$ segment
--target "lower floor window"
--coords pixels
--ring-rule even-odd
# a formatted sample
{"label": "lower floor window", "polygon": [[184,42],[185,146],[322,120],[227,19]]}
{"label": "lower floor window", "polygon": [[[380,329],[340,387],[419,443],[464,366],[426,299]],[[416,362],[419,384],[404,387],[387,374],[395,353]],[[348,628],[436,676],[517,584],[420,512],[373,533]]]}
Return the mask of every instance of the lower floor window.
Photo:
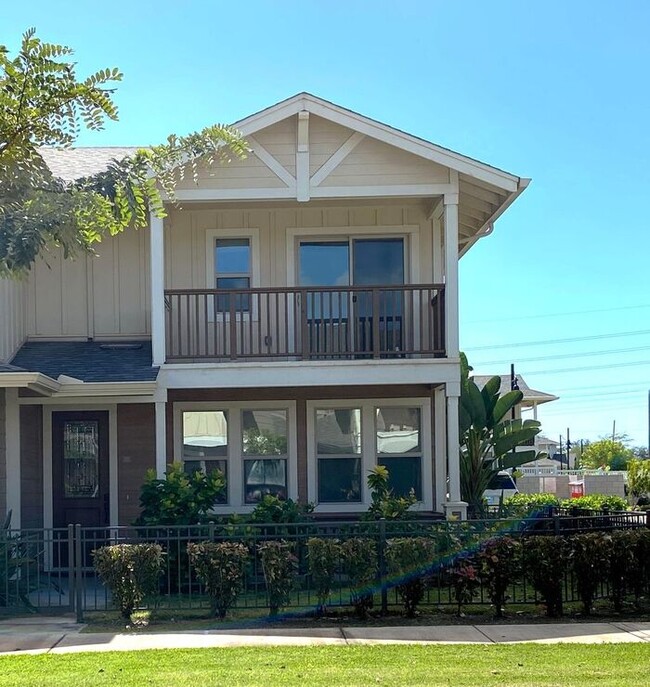
{"label": "lower floor window", "polygon": [[216,469],[222,472],[226,480],[226,492],[215,505],[255,505],[268,495],[284,499],[289,498],[288,481],[288,459],[289,453],[288,412],[287,408],[252,408],[234,404],[228,408],[183,410],[181,414],[182,436],[182,456],[185,472],[189,474],[199,471],[206,473]]}
{"label": "lower floor window", "polygon": [[313,498],[315,495],[318,504],[340,504],[369,503],[370,499],[366,484],[368,473],[374,465],[383,465],[389,470],[389,485],[395,496],[407,496],[412,493],[418,501],[423,501],[423,462],[422,407],[400,401],[357,401],[350,407],[315,407],[312,416],[314,422],[313,447],[316,471]]}

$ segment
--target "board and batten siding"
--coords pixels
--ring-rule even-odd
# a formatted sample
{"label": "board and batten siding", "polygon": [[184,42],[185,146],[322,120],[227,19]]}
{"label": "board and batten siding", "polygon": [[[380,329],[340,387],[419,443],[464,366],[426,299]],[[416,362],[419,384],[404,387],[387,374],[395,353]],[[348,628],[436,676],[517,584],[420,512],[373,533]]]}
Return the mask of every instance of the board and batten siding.
{"label": "board and batten siding", "polygon": [[94,257],[82,255],[73,260],[64,260],[61,250],[51,251],[37,261],[31,272],[27,286],[26,309],[26,335],[31,338],[141,337],[150,334],[149,255],[149,229],[129,230],[96,244]]}
{"label": "board and batten siding", "polygon": [[260,208],[252,205],[245,209],[223,209],[211,208],[172,210],[166,222],[165,241],[165,288],[177,289],[214,287],[214,275],[206,274],[207,233],[222,230],[232,236],[234,230],[241,229],[243,237],[250,228],[259,232],[259,252],[260,286],[287,286],[287,231],[305,230],[304,236],[328,237],[334,228],[338,237],[357,235],[360,230],[376,229],[378,235],[398,235],[418,227],[419,240],[418,255],[414,256],[419,272],[419,282],[432,281],[432,226],[421,203],[397,203],[361,206],[319,206],[275,208]]}
{"label": "board and batten siding", "polygon": [[26,283],[22,281],[5,279],[0,279],[0,363],[9,361],[23,342],[26,334],[24,312]]}

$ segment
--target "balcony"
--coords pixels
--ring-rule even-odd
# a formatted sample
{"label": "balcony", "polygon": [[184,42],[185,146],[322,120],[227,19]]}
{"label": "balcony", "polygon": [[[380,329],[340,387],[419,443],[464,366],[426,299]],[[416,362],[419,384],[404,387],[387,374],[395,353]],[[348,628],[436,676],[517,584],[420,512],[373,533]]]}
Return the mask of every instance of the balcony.
{"label": "balcony", "polygon": [[165,291],[166,362],[218,362],[276,360],[338,360],[416,358],[439,358],[445,356],[445,321],[444,284],[417,285],[253,288],[245,289],[174,289]]}

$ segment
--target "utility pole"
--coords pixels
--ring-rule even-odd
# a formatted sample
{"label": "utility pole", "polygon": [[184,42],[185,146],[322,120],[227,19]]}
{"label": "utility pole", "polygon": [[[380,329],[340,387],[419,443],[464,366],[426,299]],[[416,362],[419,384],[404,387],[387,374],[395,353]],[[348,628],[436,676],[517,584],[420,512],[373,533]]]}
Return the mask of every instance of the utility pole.
{"label": "utility pole", "polygon": [[612,438],[612,442],[616,441],[615,440],[615,435],[616,421],[614,418],[613,423]]}
{"label": "utility pole", "polygon": [[566,439],[567,463],[567,469],[570,469],[570,450],[571,446],[570,435],[570,431],[568,427],[567,429]]}

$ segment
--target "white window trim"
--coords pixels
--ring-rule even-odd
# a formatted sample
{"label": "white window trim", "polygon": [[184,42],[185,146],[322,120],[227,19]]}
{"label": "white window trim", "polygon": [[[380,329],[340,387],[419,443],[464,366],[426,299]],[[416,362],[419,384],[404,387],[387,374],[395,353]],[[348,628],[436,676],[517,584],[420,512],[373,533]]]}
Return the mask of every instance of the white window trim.
{"label": "white window trim", "polygon": [[[433,462],[431,434],[431,399],[424,398],[392,398],[307,401],[307,451],[308,473],[308,501],[315,504],[314,513],[357,513],[367,509],[371,504],[370,492],[367,486],[367,475],[376,464],[376,421],[374,409],[378,407],[415,407],[420,409],[422,456],[422,492],[423,500],[412,506],[412,511],[429,511],[433,509]],[[317,409],[347,409],[350,408],[361,408],[361,429],[362,437],[361,470],[362,474],[361,501],[353,503],[336,503],[318,504],[317,465],[315,423],[315,413]]]}
{"label": "white window trim", "polygon": [[244,504],[243,463],[245,456],[241,453],[233,453],[234,448],[241,444],[241,410],[286,410],[288,423],[287,445],[287,494],[293,500],[297,500],[297,446],[296,423],[296,401],[234,402],[203,402],[175,402],[173,415],[174,443],[174,462],[183,462],[182,414],[187,411],[223,411],[227,413],[228,433],[227,480],[228,503],[213,507],[214,514],[246,513],[254,510],[255,504]]}
{"label": "white window trim", "polygon": [[[206,289],[216,289],[216,278],[219,276],[216,271],[215,256],[216,239],[248,239],[250,243],[250,288],[256,288],[260,286],[260,251],[259,228],[243,228],[241,229],[232,229],[206,230]],[[252,299],[253,320],[258,320],[256,300]],[[208,321],[213,322],[213,312],[208,310]],[[225,312],[226,322],[229,318],[229,314]],[[250,317],[250,312],[245,315]]]}

